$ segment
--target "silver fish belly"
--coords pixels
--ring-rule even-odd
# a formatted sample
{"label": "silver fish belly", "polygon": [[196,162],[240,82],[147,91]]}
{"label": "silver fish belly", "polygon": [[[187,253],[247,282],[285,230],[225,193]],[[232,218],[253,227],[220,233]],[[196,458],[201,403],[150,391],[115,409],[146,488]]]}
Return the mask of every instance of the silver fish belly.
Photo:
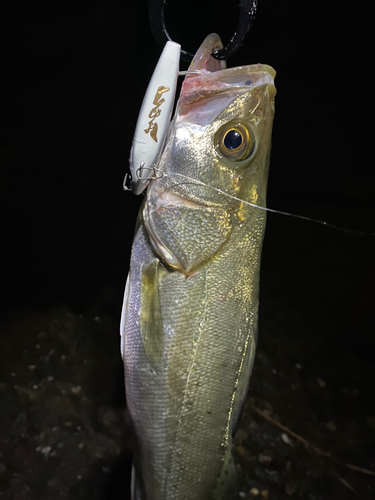
{"label": "silver fish belly", "polygon": [[265,226],[265,212],[250,205],[265,206],[275,93],[273,69],[263,64],[225,69],[210,56],[213,47],[221,44],[216,34],[205,39],[190,68],[202,72],[185,77],[177,109],[158,166],[163,176],[150,182],[138,220],[132,251],[130,270],[126,286],[121,327],[127,401],[135,435],[133,500],[208,500],[234,498],[235,476],[231,447],[251,372],[256,344],[260,258]]}

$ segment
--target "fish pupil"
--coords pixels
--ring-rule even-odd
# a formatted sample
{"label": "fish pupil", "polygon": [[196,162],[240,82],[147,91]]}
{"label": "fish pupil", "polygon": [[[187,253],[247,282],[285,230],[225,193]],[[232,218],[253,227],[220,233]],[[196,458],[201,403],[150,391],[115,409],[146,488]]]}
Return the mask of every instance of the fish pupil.
{"label": "fish pupil", "polygon": [[228,131],[224,138],[223,142],[226,149],[230,150],[234,150],[240,147],[242,143],[242,135],[236,130],[233,129]]}

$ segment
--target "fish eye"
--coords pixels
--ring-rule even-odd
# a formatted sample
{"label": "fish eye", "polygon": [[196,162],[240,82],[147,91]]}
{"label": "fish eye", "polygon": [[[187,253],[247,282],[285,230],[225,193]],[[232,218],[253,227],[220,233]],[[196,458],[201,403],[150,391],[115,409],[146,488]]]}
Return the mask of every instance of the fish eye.
{"label": "fish eye", "polygon": [[235,123],[231,122],[226,124],[219,130],[216,143],[220,153],[222,155],[229,159],[236,161],[240,161],[248,158],[254,149],[254,140],[247,127],[240,123]]}
{"label": "fish eye", "polygon": [[234,129],[229,129],[225,134],[222,140],[222,143],[225,148],[229,150],[235,150],[239,148],[242,144],[244,139],[242,135],[238,130]]}

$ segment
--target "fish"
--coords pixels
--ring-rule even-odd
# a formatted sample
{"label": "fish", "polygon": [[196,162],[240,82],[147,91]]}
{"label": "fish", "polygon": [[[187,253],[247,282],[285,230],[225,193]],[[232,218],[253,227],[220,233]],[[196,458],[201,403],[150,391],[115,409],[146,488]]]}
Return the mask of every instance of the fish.
{"label": "fish", "polygon": [[132,500],[219,500],[235,498],[237,482],[232,452],[232,445],[253,366],[257,337],[261,249],[265,231],[266,212],[256,207],[265,207],[275,98],[274,69],[264,63],[226,69],[225,62],[217,60],[210,54],[223,46],[219,36],[211,33],[204,41],[195,55],[183,82],[176,110],[156,165],[159,175],[150,180],[137,220],[121,318],[121,349],[124,362],[126,398],[134,433],[134,451],[132,485]]}

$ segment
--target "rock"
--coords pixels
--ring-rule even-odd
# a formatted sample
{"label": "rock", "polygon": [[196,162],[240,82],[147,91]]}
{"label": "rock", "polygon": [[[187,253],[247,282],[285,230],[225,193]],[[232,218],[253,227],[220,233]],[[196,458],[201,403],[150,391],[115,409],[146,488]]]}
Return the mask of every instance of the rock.
{"label": "rock", "polygon": [[288,495],[293,495],[295,493],[296,489],[297,488],[293,485],[286,484],[285,491]]}
{"label": "rock", "polygon": [[336,424],[332,421],[330,421],[326,423],[327,428],[332,431],[336,431]]}
{"label": "rock", "polygon": [[287,444],[292,445],[292,442],[289,437],[287,433],[283,432],[281,435],[281,438],[283,442]]}

